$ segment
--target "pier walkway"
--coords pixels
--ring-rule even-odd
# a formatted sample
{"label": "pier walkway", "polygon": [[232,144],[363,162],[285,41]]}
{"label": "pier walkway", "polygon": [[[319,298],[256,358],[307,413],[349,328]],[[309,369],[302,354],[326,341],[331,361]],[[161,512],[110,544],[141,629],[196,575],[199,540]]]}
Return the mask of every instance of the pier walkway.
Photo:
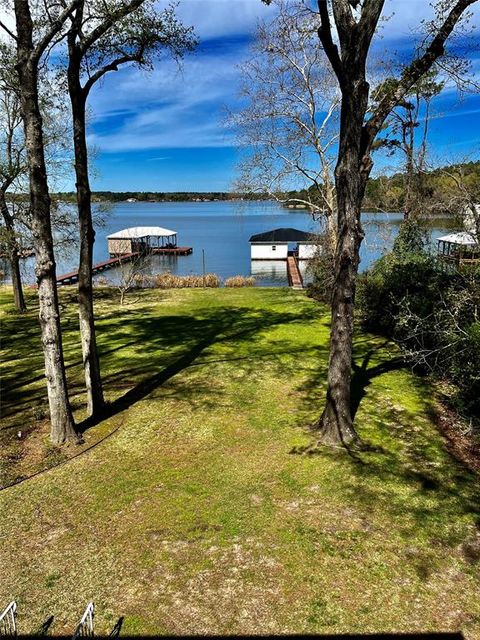
{"label": "pier walkway", "polygon": [[287,256],[287,270],[289,285],[294,289],[302,289],[304,288],[302,275],[299,269],[298,263],[298,259],[294,256]]}
{"label": "pier walkway", "polygon": [[[134,253],[123,254],[93,265],[92,270],[92,276],[109,269],[120,266],[125,263],[133,261],[142,254],[139,252],[132,252]],[[170,248],[160,247],[150,248],[148,254],[183,256],[192,254],[193,250],[192,247],[174,247]],[[69,273],[57,276],[57,285],[70,285],[78,282],[78,270]]]}

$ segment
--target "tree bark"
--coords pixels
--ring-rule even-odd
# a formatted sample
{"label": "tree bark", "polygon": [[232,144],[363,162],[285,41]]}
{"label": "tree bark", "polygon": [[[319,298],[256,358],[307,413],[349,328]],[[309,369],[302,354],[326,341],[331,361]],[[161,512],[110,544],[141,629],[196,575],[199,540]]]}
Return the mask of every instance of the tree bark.
{"label": "tree bark", "polygon": [[351,411],[351,379],[355,292],[359,260],[359,250],[364,235],[361,224],[361,205],[371,164],[364,162],[361,149],[361,138],[363,122],[368,102],[369,86],[361,76],[354,79],[344,88],[341,111],[339,156],[335,172],[335,178],[337,199],[338,235],[335,258],[335,277],[332,298],[330,348],[326,405],[321,417],[316,425],[322,442],[334,445],[348,445],[359,440],[353,426]]}
{"label": "tree bark", "polygon": [[9,262],[11,267],[12,285],[13,290],[15,307],[18,312],[26,312],[26,305],[23,291],[20,267],[20,262],[18,250],[19,248],[15,236],[15,232],[13,218],[9,212],[4,190],[0,188],[0,207],[8,237]]}
{"label": "tree bark", "polygon": [[42,119],[38,99],[38,57],[33,54],[33,27],[28,0],[15,0],[15,12],[17,28],[17,71],[19,78],[29,172],[31,206],[32,210],[32,230],[34,235],[36,260],[35,271],[38,285],[39,313],[51,423],[51,439],[54,444],[61,444],[67,441],[78,441],[68,395],[63,352],[57,289],[50,211],[51,205],[48,187],[44,154]]}
{"label": "tree bark", "polygon": [[104,407],[104,399],[96,337],[93,297],[92,269],[93,265],[93,250],[95,235],[92,219],[91,198],[88,170],[88,153],[86,141],[86,96],[80,84],[80,61],[75,49],[75,43],[69,36],[69,56],[68,79],[69,91],[72,109],[77,201],[80,236],[79,275],[78,298],[80,330],[85,378],[87,394],[87,408],[89,415],[99,414]]}

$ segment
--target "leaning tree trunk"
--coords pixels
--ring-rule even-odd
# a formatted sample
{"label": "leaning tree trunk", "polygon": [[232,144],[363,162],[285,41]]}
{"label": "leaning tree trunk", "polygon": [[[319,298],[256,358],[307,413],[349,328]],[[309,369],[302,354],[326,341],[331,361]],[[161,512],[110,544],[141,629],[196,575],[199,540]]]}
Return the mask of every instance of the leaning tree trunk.
{"label": "leaning tree trunk", "polygon": [[77,200],[80,236],[79,273],[79,293],[78,297],[80,329],[87,396],[87,407],[89,415],[99,414],[104,406],[104,399],[97,346],[93,302],[93,285],[92,281],[93,249],[95,234],[92,221],[91,194],[88,172],[88,156],[86,140],[85,98],[80,85],[80,71],[72,59],[69,68],[69,90],[72,108]]}
{"label": "leaning tree trunk", "polygon": [[21,0],[15,0],[15,10],[17,26],[17,68],[21,93],[21,103],[25,132],[25,139],[29,169],[30,195],[32,211],[32,229],[34,238],[36,260],[35,271],[38,285],[39,313],[51,425],[51,439],[54,444],[61,444],[67,441],[78,441],[69,401],[64,363],[56,278],[56,267],[54,257],[50,212],[51,205],[47,180],[43,141],[42,120],[38,100],[38,61],[31,53],[33,48],[32,25],[28,3]]}
{"label": "leaning tree trunk", "polygon": [[7,239],[12,280],[12,286],[13,290],[15,307],[18,312],[26,312],[26,305],[23,291],[20,267],[20,262],[18,250],[18,244],[16,240],[13,219],[9,211],[4,191],[0,189],[0,206],[7,233]]}
{"label": "leaning tree trunk", "polygon": [[361,135],[364,115],[368,99],[368,84],[359,78],[344,90],[342,103],[341,116],[339,158],[335,171],[338,217],[337,244],[335,258],[335,279],[332,298],[330,348],[326,405],[322,415],[316,426],[319,430],[321,441],[328,444],[339,445],[347,445],[358,440],[353,424],[351,409],[351,380],[354,315],[354,305],[360,246],[364,235],[360,219],[362,202],[370,166],[362,157],[361,146]]}

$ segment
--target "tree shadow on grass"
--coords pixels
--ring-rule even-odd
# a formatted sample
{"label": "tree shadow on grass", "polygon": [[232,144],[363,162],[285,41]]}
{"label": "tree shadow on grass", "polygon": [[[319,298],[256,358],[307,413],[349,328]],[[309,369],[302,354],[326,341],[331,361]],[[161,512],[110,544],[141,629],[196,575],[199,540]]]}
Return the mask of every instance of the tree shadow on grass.
{"label": "tree shadow on grass", "polygon": [[[438,418],[438,409],[428,380],[401,370],[406,368],[406,363],[394,344],[361,335],[355,342],[352,382],[351,409],[357,431],[367,444],[364,450],[333,449],[318,444],[314,435],[310,444],[292,449],[291,453],[312,456],[327,458],[346,466],[341,481],[346,498],[366,510],[383,510],[392,522],[396,522],[406,538],[420,533],[430,535],[433,545],[451,547],[463,543],[461,529],[451,525],[465,517],[480,528],[480,484],[477,477],[450,454],[434,425]],[[325,393],[327,368],[326,362],[308,375],[301,387],[304,408],[299,425],[303,426],[320,412]],[[378,385],[372,383],[383,376],[391,373],[395,374]],[[361,406],[367,396],[369,401],[365,408]],[[403,403],[403,388],[408,394]]]}
{"label": "tree shadow on grass", "polygon": [[381,357],[381,353],[384,352],[389,342],[384,342],[369,349],[363,357],[360,365],[352,359],[352,369],[350,405],[350,410],[353,421],[354,420],[361,402],[367,392],[367,388],[374,379],[386,373],[399,370],[405,367],[405,359],[400,355],[395,355],[386,359],[382,359],[379,363],[373,366],[369,367],[369,363],[374,355]]}
{"label": "tree shadow on grass", "polygon": [[[394,346],[388,341],[376,342],[370,339],[363,340],[356,338],[354,344],[354,352],[352,360],[352,368],[350,410],[354,420],[362,400],[367,394],[368,388],[375,379],[387,373],[405,368],[405,360],[398,352],[392,356],[390,349]],[[320,361],[318,367],[313,371],[308,371],[298,366],[298,371],[305,371],[305,380],[298,389],[305,395],[299,423],[305,425],[313,414],[319,416],[322,404],[325,400],[327,385],[328,363],[328,347],[317,348]],[[306,452],[310,455],[319,454],[321,450],[314,447],[307,447]],[[373,358],[377,362],[369,367]],[[360,359],[360,364],[356,363]]]}
{"label": "tree shadow on grass", "polygon": [[[115,384],[120,378],[122,386],[132,384],[131,388],[108,405],[102,414],[88,419],[77,426],[82,433],[102,421],[125,410],[151,394],[158,388],[187,368],[193,366],[211,365],[218,363],[242,363],[242,369],[254,372],[262,360],[282,361],[281,367],[285,369],[284,356],[299,350],[292,344],[283,340],[280,348],[262,339],[262,332],[277,326],[304,322],[312,318],[311,311],[287,312],[234,307],[209,311],[203,308],[202,316],[194,317],[185,315],[150,317],[137,313],[131,320],[129,331],[137,335],[137,343],[143,346],[140,362],[132,364],[132,354],[121,355],[121,347],[115,355],[115,361],[123,370],[105,377],[105,382]],[[215,393],[211,387],[202,389],[196,380],[192,392],[199,398],[204,397],[203,403],[208,405],[210,396]],[[181,392],[185,401],[189,397],[184,387]],[[210,348],[215,348],[212,354],[207,353]],[[202,353],[206,358],[199,362]],[[119,334],[111,327],[117,338]]]}

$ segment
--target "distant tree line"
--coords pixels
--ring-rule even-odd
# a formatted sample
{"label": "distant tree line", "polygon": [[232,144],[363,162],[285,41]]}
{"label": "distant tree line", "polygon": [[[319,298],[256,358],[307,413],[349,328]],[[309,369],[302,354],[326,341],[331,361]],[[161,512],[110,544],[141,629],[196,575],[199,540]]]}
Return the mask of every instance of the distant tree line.
{"label": "distant tree line", "polygon": [[[424,172],[422,184],[422,202],[424,215],[457,215],[456,199],[453,195],[463,189],[467,190],[471,196],[476,202],[480,202],[480,160],[443,166]],[[404,211],[407,196],[406,173],[402,171],[389,175],[383,175],[369,179],[366,186],[364,199],[362,207],[363,211],[387,211],[391,212]],[[290,191],[285,194],[288,201],[303,200],[310,200],[317,187],[305,190]]]}
{"label": "distant tree line", "polygon": [[[466,162],[440,167],[424,173],[422,187],[422,203],[427,209],[423,213],[427,215],[436,213],[444,215],[456,214],[455,207],[449,206],[446,196],[459,189],[459,183],[471,193],[476,202],[480,201],[480,161]],[[365,210],[378,211],[404,211],[407,194],[404,173],[400,172],[389,176],[380,176],[369,180],[366,187],[365,197],[363,206]]]}
{"label": "distant tree line", "polygon": [[[129,200],[134,200],[142,202],[174,202],[211,201],[250,200],[268,199],[268,194],[246,193],[214,192],[141,192],[135,191],[127,192],[105,191],[93,191],[92,196],[93,201],[110,202],[123,202]],[[61,192],[56,194],[57,198],[67,201],[76,202],[76,195],[74,192]]]}
{"label": "distant tree line", "polygon": [[[442,166],[425,172],[423,184],[423,203],[431,202],[428,206],[433,211],[425,211],[425,214],[438,213],[443,215],[456,214],[456,211],[450,210],[445,200],[445,194],[457,190],[459,181],[466,187],[476,200],[480,202],[480,160]],[[249,192],[244,193],[234,192],[147,192],[131,191],[127,192],[105,191],[92,191],[93,200],[99,202],[122,202],[133,199],[140,202],[181,202],[204,201],[267,200],[273,198],[269,193]],[[363,211],[404,211],[406,192],[405,172],[397,172],[392,175],[382,175],[369,179],[366,186]],[[286,204],[297,201],[311,202],[315,197],[314,192],[318,192],[318,186],[313,186],[309,189],[293,190],[283,193]],[[76,202],[76,194],[72,192],[58,192],[55,197],[64,201]]]}

